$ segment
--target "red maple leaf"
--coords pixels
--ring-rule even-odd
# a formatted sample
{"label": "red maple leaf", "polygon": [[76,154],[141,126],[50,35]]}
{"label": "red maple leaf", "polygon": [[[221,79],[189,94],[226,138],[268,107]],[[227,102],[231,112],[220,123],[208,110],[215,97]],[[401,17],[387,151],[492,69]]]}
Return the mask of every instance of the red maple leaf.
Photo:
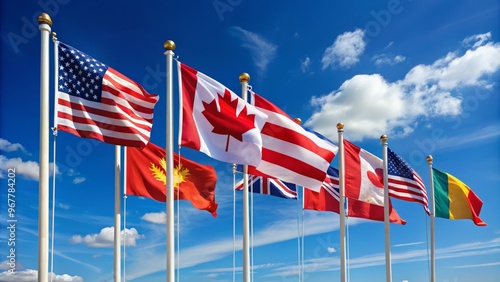
{"label": "red maple leaf", "polygon": [[226,88],[224,94],[223,98],[219,93],[217,94],[220,110],[218,110],[216,98],[209,103],[203,102],[204,110],[202,113],[214,128],[213,128],[212,132],[216,134],[227,135],[226,152],[228,151],[229,140],[231,135],[232,136],[241,142],[242,140],[242,135],[255,127],[254,122],[255,118],[255,114],[247,114],[247,107],[245,106],[239,114],[236,113],[238,103],[238,99],[231,100],[231,93]]}

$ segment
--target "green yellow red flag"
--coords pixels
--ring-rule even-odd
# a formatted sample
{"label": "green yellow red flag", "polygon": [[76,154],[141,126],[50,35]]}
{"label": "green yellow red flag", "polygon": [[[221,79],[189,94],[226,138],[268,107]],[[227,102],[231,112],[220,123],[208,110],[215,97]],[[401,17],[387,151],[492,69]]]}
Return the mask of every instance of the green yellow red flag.
{"label": "green yellow red flag", "polygon": [[435,205],[435,216],[438,217],[450,219],[471,219],[477,226],[486,226],[486,223],[479,218],[479,216],[483,203],[479,197],[464,183],[452,175],[442,171],[432,168],[433,174],[434,193]]}

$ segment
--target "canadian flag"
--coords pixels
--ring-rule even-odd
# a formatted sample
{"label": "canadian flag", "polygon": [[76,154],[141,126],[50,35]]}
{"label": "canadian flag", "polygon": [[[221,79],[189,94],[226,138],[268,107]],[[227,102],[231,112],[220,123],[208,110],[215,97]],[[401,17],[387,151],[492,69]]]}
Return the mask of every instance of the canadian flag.
{"label": "canadian flag", "polygon": [[267,119],[267,115],[258,110],[217,81],[198,71],[186,65],[179,62],[178,65],[180,81],[180,88],[182,105],[181,130],[181,145],[200,151],[217,160],[232,163],[255,166],[259,164],[262,154],[262,138],[260,132]]}
{"label": "canadian flag", "polygon": [[[366,211],[362,212],[371,215],[366,217],[367,218],[378,220],[383,220],[384,216],[384,196],[383,173],[383,161],[370,153],[344,139],[345,167],[345,196],[348,198],[371,204],[369,209],[362,208],[363,204],[358,202],[359,208]],[[405,221],[401,219],[392,205],[389,198],[389,214],[390,222],[405,224]]]}

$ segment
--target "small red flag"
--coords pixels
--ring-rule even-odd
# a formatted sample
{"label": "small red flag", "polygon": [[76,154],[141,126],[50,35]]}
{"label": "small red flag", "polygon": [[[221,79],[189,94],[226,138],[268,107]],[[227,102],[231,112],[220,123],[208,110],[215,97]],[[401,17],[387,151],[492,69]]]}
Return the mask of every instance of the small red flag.
{"label": "small red flag", "polygon": [[[165,150],[150,142],[142,150],[132,147],[126,147],[126,179],[127,183],[126,190],[126,194],[146,197],[162,202],[166,202],[166,171]],[[215,189],[217,178],[214,168],[208,165],[202,165],[182,157],[174,153],[174,191],[175,199],[184,199],[188,200],[197,208],[201,210],[208,210],[215,218],[218,204],[215,201]]]}

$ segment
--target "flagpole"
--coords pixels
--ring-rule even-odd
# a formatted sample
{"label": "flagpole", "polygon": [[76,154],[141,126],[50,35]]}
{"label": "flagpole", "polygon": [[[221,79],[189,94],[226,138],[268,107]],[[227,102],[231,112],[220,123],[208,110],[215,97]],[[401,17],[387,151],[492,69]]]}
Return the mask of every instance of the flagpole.
{"label": "flagpole", "polygon": [[123,176],[124,174],[123,183],[123,231],[124,229],[123,238],[123,250],[122,254],[123,258],[123,266],[122,271],[123,275],[122,277],[123,281],[126,281],[126,242],[127,236],[126,238],[127,208],[127,177],[126,179],[127,173],[127,148],[125,147],[123,154]]}
{"label": "flagpole", "polygon": [[[303,274],[303,270],[304,266],[303,266],[304,244],[304,195],[304,190],[302,190],[302,207],[300,215],[299,214],[297,214],[297,232],[299,236],[298,239],[298,282],[302,282],[304,281]],[[299,125],[303,124],[301,118],[295,118],[294,121]],[[299,211],[299,190],[301,189],[297,189],[297,205]],[[302,229],[301,228],[302,233],[300,233],[300,231],[299,216],[300,216]]]}
{"label": "flagpole", "polygon": [[385,244],[385,250],[386,272],[386,281],[391,282],[392,280],[391,258],[390,237],[390,231],[389,208],[390,210],[389,201],[388,178],[388,172],[387,149],[388,145],[387,141],[389,137],[385,134],[380,137],[382,144],[383,166],[384,200],[384,222]]}
{"label": "flagpole", "polygon": [[[250,273],[249,238],[249,202],[248,179],[248,166],[244,164],[243,169],[243,231],[243,282],[250,282]],[[248,83],[250,79],[250,75],[247,73],[242,73],[239,77],[240,82],[242,87],[242,98],[246,103],[247,99],[248,87]]]}
{"label": "flagpole", "polygon": [[48,282],[48,271],[49,219],[49,128],[49,37],[51,30],[52,20],[48,14],[42,13],[38,18],[39,28],[41,35],[41,58],[40,81],[40,111],[39,152],[39,179],[38,234],[38,282]]}
{"label": "flagpole", "polygon": [[[54,263],[55,225],[55,217],[56,195],[56,176],[57,172],[54,168],[52,175],[52,204],[51,225],[50,238],[51,236],[50,249],[50,265],[49,272],[53,272],[54,267]],[[57,36],[55,32],[51,32],[52,38],[54,45],[54,87],[54,93],[57,97],[58,83],[58,59]],[[56,145],[57,137],[57,98],[54,98],[54,117],[52,130],[53,136],[53,163],[56,163],[57,143]],[[51,275],[50,280],[52,282],[55,275]]]}
{"label": "flagpole", "polygon": [[344,123],[337,123],[338,135],[338,144],[339,148],[338,152],[339,180],[339,206],[340,228],[339,227],[340,235],[340,276],[341,282],[346,282],[346,244],[345,221],[345,202],[344,169],[344,150],[343,141]]}
{"label": "flagpole", "polygon": [[115,144],[115,175],[114,210],[114,282],[121,282],[121,235],[120,237],[121,229],[121,195],[120,191],[121,163],[121,146]]}
{"label": "flagpole", "polygon": [[232,275],[232,282],[236,282],[235,278],[236,270],[235,271],[236,265],[236,259],[235,255],[236,251],[235,245],[236,225],[236,195],[235,188],[236,180],[235,176],[237,164],[233,164],[232,170],[233,174],[233,202],[233,219],[232,223],[233,227],[232,231],[233,239],[233,251],[232,264],[233,268]]}
{"label": "flagpole", "polygon": [[167,40],[164,44],[166,59],[166,139],[166,201],[166,210],[167,218],[166,231],[167,239],[166,246],[167,250],[166,263],[167,272],[166,277],[167,282],[175,282],[175,262],[174,217],[174,177],[170,177],[174,175],[173,158],[173,82],[172,61],[176,45],[173,41]]}
{"label": "flagpole", "polygon": [[430,182],[431,207],[430,212],[431,212],[430,217],[430,237],[431,249],[430,253],[431,259],[431,273],[430,282],[435,282],[435,234],[434,230],[435,212],[435,203],[434,192],[433,173],[432,168],[433,162],[433,158],[430,154],[426,159],[428,163],[429,168]]}

